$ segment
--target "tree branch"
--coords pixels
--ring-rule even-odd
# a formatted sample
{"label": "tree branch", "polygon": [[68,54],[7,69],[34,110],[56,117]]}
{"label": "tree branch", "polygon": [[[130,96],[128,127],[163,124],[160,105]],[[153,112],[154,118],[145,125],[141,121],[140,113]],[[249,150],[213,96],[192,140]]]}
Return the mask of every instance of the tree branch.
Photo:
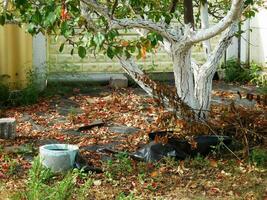
{"label": "tree branch", "polygon": [[235,34],[238,29],[238,23],[236,20],[229,28],[229,30],[223,35],[218,44],[211,54],[211,56],[207,61],[200,69],[202,73],[206,74],[210,74],[215,73],[217,66],[218,61],[220,60],[223,55],[223,54],[230,44]]}
{"label": "tree branch", "polygon": [[184,3],[184,23],[187,24],[191,24],[191,27],[195,28],[194,27],[194,20],[193,5],[193,1],[191,0],[184,0],[183,5]]}
{"label": "tree branch", "polygon": [[[208,4],[207,0],[204,0],[200,2],[200,12],[201,24],[201,28],[202,30],[210,28],[209,27],[209,17],[208,8]],[[207,59],[208,57],[211,52],[211,47],[210,40],[206,40],[202,42],[205,56]]]}
{"label": "tree branch", "polygon": [[174,13],[176,9],[178,2],[178,0],[172,0],[171,4],[170,5],[170,13]]}
{"label": "tree branch", "polygon": [[137,18],[135,19],[116,19],[110,20],[110,28],[113,29],[119,29],[140,28],[156,32],[164,37],[170,41],[176,41],[179,39],[177,34],[172,33],[171,29],[167,27],[165,23],[154,23],[154,22],[150,20],[140,19],[142,18]]}
{"label": "tree branch", "polygon": [[100,4],[95,0],[81,0],[81,2],[82,2],[90,9],[98,13],[103,16],[107,19],[110,19],[110,16],[108,8],[107,8]]}
{"label": "tree branch", "polygon": [[[146,20],[141,18],[129,19],[114,19],[108,9],[97,2],[98,1],[92,0],[81,0],[82,4],[83,2],[88,8],[89,9],[98,13],[104,17],[106,18],[106,19],[109,23],[109,28],[112,29],[123,29],[140,28],[156,32],[164,37],[170,41],[176,41],[180,38],[178,38],[178,34],[174,34],[172,29],[167,26],[166,23],[156,23],[150,20]],[[116,8],[116,4],[114,4],[113,9]]]}
{"label": "tree branch", "polygon": [[231,8],[227,15],[215,25],[207,29],[198,31],[194,35],[190,36],[189,37],[189,42],[192,43],[197,43],[202,41],[207,40],[215,36],[223,31],[229,27],[233,22],[237,20],[241,13],[242,8],[243,4],[243,0],[232,0]]}

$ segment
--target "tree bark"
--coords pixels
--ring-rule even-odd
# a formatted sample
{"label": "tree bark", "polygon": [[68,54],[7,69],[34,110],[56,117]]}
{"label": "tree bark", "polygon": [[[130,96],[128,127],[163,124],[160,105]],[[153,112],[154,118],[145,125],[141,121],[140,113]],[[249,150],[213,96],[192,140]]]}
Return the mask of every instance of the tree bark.
{"label": "tree bark", "polygon": [[178,47],[179,50],[176,51],[175,49],[172,50],[173,54],[172,53],[173,67],[175,82],[175,84],[177,91],[178,96],[187,104],[193,109],[197,109],[198,107],[196,100],[194,96],[194,75],[191,60],[191,50],[186,48],[187,49],[182,49]]}
{"label": "tree bark", "polygon": [[[209,28],[209,23],[208,8],[208,4],[207,0],[203,0],[203,3],[201,0],[200,5],[200,11],[201,25],[201,29],[205,29]],[[211,52],[211,47],[210,40],[206,40],[202,42],[204,50],[204,53],[206,57],[207,59],[208,57]]]}
{"label": "tree bark", "polygon": [[192,26],[193,28],[194,26],[194,20],[193,5],[193,1],[191,0],[184,0],[184,20],[185,24],[191,24]]}

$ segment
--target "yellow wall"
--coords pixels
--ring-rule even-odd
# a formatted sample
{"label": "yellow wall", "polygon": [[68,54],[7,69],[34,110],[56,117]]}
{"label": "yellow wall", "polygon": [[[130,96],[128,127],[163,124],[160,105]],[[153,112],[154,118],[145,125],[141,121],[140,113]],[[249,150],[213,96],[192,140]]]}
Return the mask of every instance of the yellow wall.
{"label": "yellow wall", "polygon": [[[21,28],[14,24],[8,24],[4,26],[0,26],[0,81],[4,79],[7,81],[12,88],[20,88],[25,85],[26,81],[27,72],[31,69],[32,63],[32,37],[28,34]],[[11,78],[5,78],[9,76]]]}

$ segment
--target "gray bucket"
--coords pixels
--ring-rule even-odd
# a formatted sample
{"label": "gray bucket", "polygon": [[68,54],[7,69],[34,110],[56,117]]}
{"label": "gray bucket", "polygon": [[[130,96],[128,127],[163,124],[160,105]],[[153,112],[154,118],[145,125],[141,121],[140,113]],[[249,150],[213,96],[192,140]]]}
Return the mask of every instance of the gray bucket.
{"label": "gray bucket", "polygon": [[65,144],[47,144],[49,145],[44,145],[39,148],[39,150],[41,162],[45,167],[49,168],[54,172],[63,172],[73,168],[75,159],[77,153],[79,148],[75,145]]}

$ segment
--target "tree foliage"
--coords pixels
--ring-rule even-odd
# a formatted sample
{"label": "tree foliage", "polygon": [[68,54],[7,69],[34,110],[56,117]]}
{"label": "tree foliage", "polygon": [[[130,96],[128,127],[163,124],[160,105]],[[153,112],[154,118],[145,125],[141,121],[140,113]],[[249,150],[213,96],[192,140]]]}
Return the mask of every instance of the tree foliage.
{"label": "tree foliage", "polygon": [[[195,23],[195,27],[200,27],[199,15],[199,4],[202,2],[197,0],[193,1],[161,0],[102,0],[98,1],[78,0],[42,0],[38,1],[18,0],[11,0],[9,3],[9,9],[2,9],[0,12],[0,24],[2,25],[10,21],[14,21],[20,25],[26,23],[28,32],[33,35],[41,32],[45,34],[61,35],[65,37],[65,42],[78,49],[78,53],[81,58],[85,58],[87,51],[96,51],[103,50],[110,59],[117,55],[124,55],[128,58],[132,55],[137,55],[137,58],[145,57],[146,52],[153,52],[163,40],[164,36],[158,31],[144,27],[150,32],[146,35],[130,40],[126,40],[120,36],[120,32],[127,31],[131,28],[136,27],[127,25],[113,28],[110,19],[118,20],[133,19],[144,19],[148,22],[161,24],[163,28],[167,29],[175,23],[181,26],[185,23]],[[208,2],[209,6],[209,13],[212,14],[213,18],[219,20],[225,15],[230,8],[231,0],[215,0]],[[255,16],[256,8],[251,5],[262,4],[262,1],[245,0],[245,4],[251,6],[243,12],[245,17]],[[60,47],[60,53],[64,48],[64,43]],[[75,50],[71,50],[71,55]]]}

